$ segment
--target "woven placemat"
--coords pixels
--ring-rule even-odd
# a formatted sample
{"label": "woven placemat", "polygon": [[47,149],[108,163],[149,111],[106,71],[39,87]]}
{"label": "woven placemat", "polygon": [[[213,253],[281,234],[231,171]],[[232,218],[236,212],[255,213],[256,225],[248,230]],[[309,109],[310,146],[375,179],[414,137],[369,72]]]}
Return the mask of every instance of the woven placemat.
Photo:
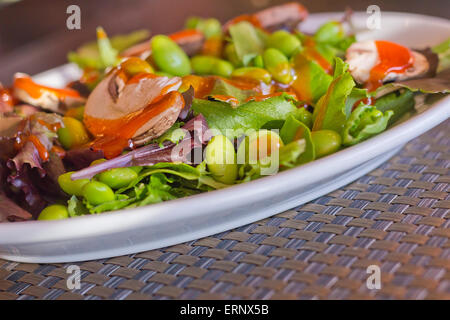
{"label": "woven placemat", "polygon": [[[163,249],[108,259],[77,263],[81,270],[81,285],[79,289],[69,290],[67,284],[69,264],[22,264],[0,260],[0,299],[247,299],[450,299],[450,198],[448,192],[450,177],[447,170],[450,165],[450,120],[408,144],[400,153],[377,169],[345,187],[304,205],[261,221],[209,237]],[[369,276],[367,269],[371,264],[381,268],[381,289],[368,289],[366,282]]]}

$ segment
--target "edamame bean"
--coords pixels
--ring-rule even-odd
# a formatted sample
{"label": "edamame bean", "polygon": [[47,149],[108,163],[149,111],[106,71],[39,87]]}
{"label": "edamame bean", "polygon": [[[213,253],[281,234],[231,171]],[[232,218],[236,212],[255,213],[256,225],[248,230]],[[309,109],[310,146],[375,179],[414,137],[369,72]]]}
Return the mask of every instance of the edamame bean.
{"label": "edamame bean", "polygon": [[317,131],[312,131],[311,134],[312,139],[315,149],[317,159],[318,158],[325,156],[338,151],[342,143],[341,136],[336,132],[332,130],[319,130]]}
{"label": "edamame bean", "polygon": [[319,28],[316,32],[314,36],[315,40],[318,42],[325,42],[333,44],[335,44],[342,40],[345,36],[345,33],[341,23],[336,21],[330,21],[320,26]]}
{"label": "edamame bean", "polygon": [[83,196],[90,204],[94,205],[98,205],[107,202],[113,201],[115,198],[114,192],[112,190],[109,186],[101,182],[97,181],[91,181],[84,186],[83,191]]}
{"label": "edamame bean", "polygon": [[82,196],[83,194],[83,188],[88,182],[89,184],[89,179],[85,179],[73,180],[71,179],[71,175],[75,172],[68,172],[63,174],[58,177],[58,183],[62,190],[66,193],[70,195]]}
{"label": "edamame bean", "polygon": [[284,144],[281,138],[276,132],[264,129],[254,132],[245,138],[240,144],[238,148],[237,155],[237,159],[239,164],[249,163],[252,164],[269,156],[275,151],[284,146]]}
{"label": "edamame bean", "polygon": [[313,124],[312,115],[312,113],[308,111],[304,108],[300,108],[298,111],[298,120],[305,124],[307,126],[311,129]]}
{"label": "edamame bean", "polygon": [[218,20],[213,18],[209,18],[209,19],[200,20],[196,26],[196,29],[200,31],[205,35],[206,39],[208,39],[214,36],[217,36],[222,34],[222,28],[221,24]]}
{"label": "edamame bean", "polygon": [[130,57],[125,60],[120,64],[120,68],[124,71],[130,76],[137,75],[135,74],[142,73],[154,73],[153,69],[148,62],[139,58],[135,57]]}
{"label": "edamame bean", "polygon": [[81,106],[79,107],[73,108],[68,110],[65,114],[66,117],[71,117],[76,119],[80,121],[83,121],[84,113],[85,106]]}
{"label": "edamame bean", "polygon": [[57,220],[69,218],[69,215],[67,207],[63,205],[51,205],[46,207],[46,208],[42,210],[38,218],[38,220]]}
{"label": "edamame bean", "polygon": [[261,68],[255,67],[244,67],[242,68],[236,69],[232,72],[231,76],[234,77],[243,78],[247,78],[262,81],[268,84],[271,82],[272,77],[270,73],[266,70]]}
{"label": "edamame bean", "polygon": [[206,148],[206,160],[207,166],[209,170],[212,174],[215,180],[227,184],[231,184],[235,181],[237,177],[237,173],[236,154],[234,147],[230,140],[226,137],[222,135],[218,135],[213,137],[209,143]]}
{"label": "edamame bean", "polygon": [[130,182],[137,178],[137,172],[130,168],[115,168],[102,172],[96,176],[99,181],[104,183],[113,189],[118,189],[129,185]]}
{"label": "edamame bean", "polygon": [[196,56],[191,59],[191,63],[194,73],[201,75],[216,75],[224,77],[229,77],[234,69],[232,64],[230,62],[218,58],[213,56]]}
{"label": "edamame bean", "polygon": [[69,149],[89,142],[89,137],[87,132],[82,122],[74,118],[70,117],[63,117],[64,128],[59,128],[57,132],[58,138],[61,144],[65,149]]}
{"label": "edamame bean", "polygon": [[253,61],[253,65],[256,67],[260,68],[264,68],[265,67],[263,57],[262,55],[259,55],[255,57]]}
{"label": "edamame bean", "polygon": [[143,167],[141,166],[134,166],[129,168],[134,171],[138,174],[143,170]]}
{"label": "edamame bean", "polygon": [[91,162],[90,166],[96,165],[101,163],[107,161],[106,159],[102,158],[98,159],[97,159]]}
{"label": "edamame bean", "polygon": [[224,53],[225,58],[233,64],[235,68],[237,68],[242,67],[242,63],[238,56],[236,51],[235,46],[233,43],[228,43],[225,48]]}
{"label": "edamame bean", "polygon": [[268,48],[270,49],[266,49],[263,55],[264,64],[266,68],[272,75],[275,80],[284,84],[290,83],[293,79],[291,73],[291,69],[287,58],[282,52],[277,49],[273,48]]}
{"label": "edamame bean", "polygon": [[165,72],[172,74],[176,76],[185,76],[191,72],[191,68],[189,59],[185,52],[172,40],[168,37],[164,35],[158,35],[153,37],[151,41],[152,55],[153,60],[159,69]]}
{"label": "edamame bean", "polygon": [[292,34],[284,30],[280,30],[271,34],[268,39],[267,44],[268,48],[274,48],[279,50],[289,58],[297,51],[301,48],[301,43],[299,39]]}

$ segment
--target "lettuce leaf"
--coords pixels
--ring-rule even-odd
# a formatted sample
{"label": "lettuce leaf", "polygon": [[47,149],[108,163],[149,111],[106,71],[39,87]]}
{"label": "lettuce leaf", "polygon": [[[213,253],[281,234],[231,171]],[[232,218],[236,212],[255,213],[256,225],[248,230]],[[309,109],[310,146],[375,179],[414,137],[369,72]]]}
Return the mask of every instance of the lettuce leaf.
{"label": "lettuce leaf", "polygon": [[450,68],[450,38],[436,46],[432,47],[432,51],[437,54],[438,54],[439,60],[437,71],[438,72],[439,72],[445,69]]}
{"label": "lettuce leaf", "polygon": [[293,83],[291,84],[299,100],[305,101],[310,104],[314,104],[326,93],[329,86],[333,79],[333,77],[326,73],[326,71],[314,61],[307,59],[300,51],[293,59],[293,68],[295,71],[295,75]]}
{"label": "lettuce leaf", "polygon": [[[105,62],[102,60],[100,52],[100,44],[97,40],[96,42],[90,42],[83,45],[75,51],[68,52],[68,60],[78,65],[82,69],[87,67],[102,70],[105,68]],[[109,38],[110,47],[116,52],[120,52],[148,38],[150,34],[147,30],[138,30],[125,35],[119,35]],[[109,45],[104,41],[107,44],[102,44],[103,49]]]}
{"label": "lettuce leaf", "polygon": [[380,111],[384,113],[390,110],[393,111],[393,116],[389,119],[388,125],[394,123],[402,117],[406,113],[413,110],[415,105],[414,94],[413,92],[408,90],[404,90],[404,92],[396,91],[377,99],[375,103],[375,107]]}
{"label": "lettuce leaf", "polygon": [[279,120],[284,120],[291,114],[295,116],[298,110],[292,101],[292,97],[288,94],[269,98],[263,101],[251,101],[242,105],[235,109],[226,103],[199,99],[194,99],[193,104],[193,109],[197,114],[200,113],[204,116],[210,128],[215,129],[230,138],[238,137],[243,134],[248,130],[257,130],[261,128],[267,123]]}
{"label": "lettuce leaf", "polygon": [[250,23],[246,21],[242,21],[229,27],[229,32],[233,42],[235,46],[236,52],[238,57],[242,62],[244,66],[247,66],[254,57],[263,53],[264,47],[265,45],[263,39],[259,35],[255,27]]}
{"label": "lettuce leaf", "polygon": [[209,95],[209,99],[217,100],[218,101],[223,101],[217,98],[217,96],[234,97],[238,101],[238,105],[232,105],[232,107],[236,107],[246,102],[246,98],[257,95],[257,92],[252,90],[244,90],[234,86],[230,84],[222,79],[218,78],[215,82],[214,86]]}
{"label": "lettuce leaf", "polygon": [[389,119],[393,116],[394,112],[391,110],[386,111],[384,114],[375,107],[367,105],[360,105],[352,112],[349,118],[346,122],[342,133],[343,143],[344,146],[348,146],[356,144],[372,136],[385,130],[388,124]]}
{"label": "lettuce leaf", "polygon": [[315,159],[315,150],[314,145],[312,141],[310,129],[306,125],[300,121],[295,119],[292,115],[288,117],[280,131],[280,136],[284,143],[287,144],[300,139],[305,139],[305,149],[303,153],[299,156],[297,160],[297,164],[301,164],[306,163]]}
{"label": "lettuce leaf", "polygon": [[[254,163],[241,165],[238,172],[239,179],[238,183],[242,183],[254,180],[266,175],[276,174],[280,170],[288,169],[296,166],[299,162],[299,158],[303,153],[305,149],[305,139],[300,139],[291,142],[279,149],[278,157],[269,156]],[[272,161],[276,161],[275,165]]]}
{"label": "lettuce leaf", "polygon": [[326,129],[341,132],[347,119],[346,112],[346,102],[352,91],[355,85],[355,83],[350,73],[347,70],[349,66],[339,58],[336,58],[335,63],[335,69],[334,78],[327,90],[326,94],[320,98],[315,108],[313,115],[314,124],[313,125],[313,131]]}

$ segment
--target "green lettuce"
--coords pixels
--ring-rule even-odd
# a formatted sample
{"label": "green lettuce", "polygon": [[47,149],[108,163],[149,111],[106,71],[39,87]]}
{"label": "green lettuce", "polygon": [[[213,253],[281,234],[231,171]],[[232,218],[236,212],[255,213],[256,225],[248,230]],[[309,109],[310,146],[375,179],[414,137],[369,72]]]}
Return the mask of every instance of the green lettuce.
{"label": "green lettuce", "polygon": [[255,27],[250,23],[246,21],[243,21],[230,26],[229,31],[232,41],[234,44],[236,51],[238,57],[244,66],[248,66],[252,59],[258,55],[262,55],[265,45],[264,40],[263,40]]}
{"label": "green lettuce", "polygon": [[297,159],[297,164],[301,164],[306,163],[315,159],[315,149],[314,145],[312,141],[310,129],[303,123],[295,118],[292,115],[288,117],[280,131],[280,136],[284,144],[288,144],[292,142],[300,139],[304,139],[305,143],[305,149],[302,153]]}
{"label": "green lettuce", "polygon": [[439,62],[437,72],[439,72],[445,69],[450,68],[450,38],[445,41],[433,47],[432,50],[434,53],[438,54],[439,60]]}
{"label": "green lettuce", "polygon": [[[296,166],[299,162],[299,158],[303,153],[305,149],[305,139],[300,139],[289,143],[279,149],[278,157],[270,156],[260,160],[253,164],[244,164],[240,166],[238,171],[239,179],[238,183],[243,183],[257,179],[265,175],[276,174],[280,170],[288,169]],[[277,162],[273,166],[273,161]]]}
{"label": "green lettuce", "polygon": [[228,103],[198,99],[194,99],[192,106],[195,113],[201,113],[205,118],[210,128],[214,129],[230,138],[238,137],[243,134],[248,130],[259,130],[267,123],[286,120],[289,115],[293,114],[296,118],[299,110],[292,101],[292,97],[287,94],[272,97],[262,101],[250,101],[234,109]]}
{"label": "green lettuce", "polygon": [[[234,86],[227,82],[222,79],[218,78],[216,80],[213,88],[209,94],[209,98],[210,97],[214,98],[214,96],[222,96],[233,97],[237,99],[239,103],[238,106],[246,102],[249,97],[257,95],[257,92],[252,90],[244,90]],[[237,107],[236,105],[232,107]],[[216,100],[219,101],[221,100]]]}
{"label": "green lettuce", "polygon": [[393,116],[394,112],[390,110],[386,111],[384,114],[375,107],[367,105],[360,105],[352,112],[349,118],[346,122],[342,132],[343,144],[344,146],[348,146],[356,144],[368,138],[385,130],[388,124],[389,119]]}
{"label": "green lettuce", "polygon": [[355,85],[355,83],[350,73],[347,70],[349,66],[339,58],[336,58],[335,63],[335,68],[334,77],[324,96],[322,96],[315,107],[313,115],[314,124],[313,125],[313,131],[326,129],[341,132],[347,119],[346,112],[346,102],[352,91]]}
{"label": "green lettuce", "polygon": [[308,103],[314,104],[326,93],[327,89],[334,78],[325,72],[326,71],[318,64],[314,61],[307,59],[301,52],[293,57],[293,68],[295,72],[295,78],[292,85],[299,99]]}
{"label": "green lettuce", "polygon": [[[110,64],[109,55],[113,56],[137,43],[141,42],[149,37],[149,32],[146,30],[139,30],[128,34],[115,36],[109,39],[109,41],[102,41],[90,42],[82,46],[75,51],[68,52],[68,60],[71,62],[76,64],[83,69],[87,67],[95,69],[102,70]],[[106,60],[105,62],[101,56],[106,54]],[[104,54],[100,54],[102,50]]]}
{"label": "green lettuce", "polygon": [[382,97],[377,99],[375,103],[375,107],[380,111],[384,113],[388,111],[393,111],[393,116],[389,119],[388,125],[394,123],[402,117],[406,113],[413,110],[415,105],[414,93],[408,90],[403,90],[403,92],[399,91],[393,92]]}
{"label": "green lettuce", "polygon": [[330,21],[323,24],[319,28],[314,35],[314,40],[318,43],[322,45],[328,45],[337,50],[340,55],[347,50],[350,45],[356,41],[355,35],[346,35],[343,26],[341,22],[334,21]]}

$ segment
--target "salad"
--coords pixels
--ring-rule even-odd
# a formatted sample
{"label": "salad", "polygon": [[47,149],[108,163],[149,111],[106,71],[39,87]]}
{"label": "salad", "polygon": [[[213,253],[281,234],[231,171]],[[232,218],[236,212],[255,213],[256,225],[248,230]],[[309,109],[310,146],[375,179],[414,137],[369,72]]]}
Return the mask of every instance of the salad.
{"label": "salad", "polygon": [[213,18],[192,17],[187,20],[184,30],[168,35],[151,35],[144,30],[109,38],[101,27],[97,27],[97,41],[87,44],[68,54],[68,59],[83,71],[81,78],[60,89],[39,84],[26,74],[16,73],[11,87],[0,87],[0,222],[61,219],[149,205],[243,183],[311,162],[368,139],[402,120],[428,102],[450,93],[450,39],[433,47],[420,50],[380,39],[357,42],[349,13],[340,21],[328,21],[313,34],[301,33],[298,27],[308,16],[308,11],[301,4],[292,2],[235,18],[223,24]]}

